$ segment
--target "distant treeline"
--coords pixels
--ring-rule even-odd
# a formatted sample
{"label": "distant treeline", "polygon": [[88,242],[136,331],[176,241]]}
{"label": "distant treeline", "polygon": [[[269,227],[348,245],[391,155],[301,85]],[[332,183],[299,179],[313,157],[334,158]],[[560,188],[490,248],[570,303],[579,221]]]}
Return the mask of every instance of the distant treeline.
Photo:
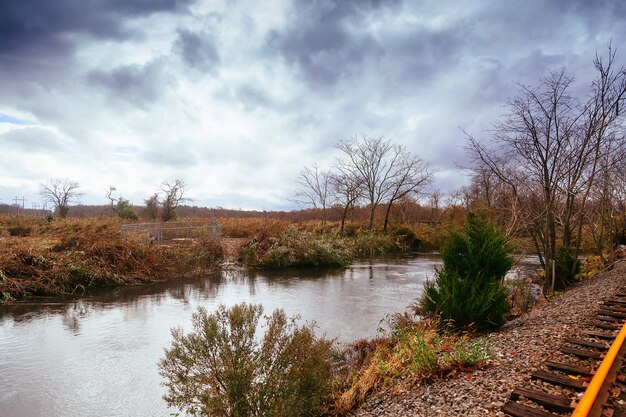
{"label": "distant treeline", "polygon": [[[268,218],[298,222],[313,221],[325,219],[331,221],[340,221],[342,216],[341,209],[330,208],[325,210],[325,214],[319,209],[301,209],[289,211],[242,210],[222,208],[215,208],[181,205],[175,210],[180,218],[203,217],[214,218]],[[392,218],[395,222],[408,224],[413,223],[434,223],[439,221],[446,210],[454,210],[461,209],[460,207],[436,208],[427,206],[423,206],[411,199],[407,199],[393,207]],[[81,205],[72,206],[68,213],[68,217],[97,217],[116,216],[110,205]],[[16,214],[32,216],[44,216],[53,215],[51,210],[40,210],[17,207],[12,205],[0,204],[0,214]],[[369,207],[356,207],[347,221],[364,222],[369,219]],[[141,219],[145,207],[132,205],[132,209]],[[380,207],[376,212],[376,217],[382,219],[384,215],[384,208]]]}

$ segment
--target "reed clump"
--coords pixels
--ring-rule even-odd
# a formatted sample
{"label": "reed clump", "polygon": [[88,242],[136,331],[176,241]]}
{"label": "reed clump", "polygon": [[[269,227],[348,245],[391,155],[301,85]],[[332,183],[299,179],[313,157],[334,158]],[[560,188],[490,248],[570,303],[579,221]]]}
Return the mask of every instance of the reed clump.
{"label": "reed clump", "polygon": [[289,227],[276,237],[263,233],[259,234],[249,242],[240,248],[238,256],[240,262],[249,267],[268,268],[303,267],[331,266],[336,267],[346,267],[353,261],[352,250],[345,240],[334,236],[320,235],[304,230],[299,230],[294,227]]}
{"label": "reed clump", "polygon": [[360,227],[347,227],[343,233],[331,226],[317,227],[311,223],[299,225],[289,225],[283,229],[274,227],[263,229],[239,249],[237,260],[248,267],[265,268],[302,267],[316,267],[320,266],[343,267],[347,266],[356,258],[368,258],[415,251],[419,247],[420,241],[409,227],[394,228],[388,232],[378,231]]}
{"label": "reed clump", "polygon": [[[178,277],[194,276],[205,273],[217,267],[222,257],[220,243],[208,237],[195,240],[186,246],[172,245],[155,245],[143,236],[121,236],[119,220],[114,218],[56,220],[48,223],[45,219],[27,219],[12,223],[14,219],[0,219],[2,230],[0,250],[0,299],[10,299],[30,295],[75,294],[89,289],[108,286],[129,285]],[[16,234],[3,232],[18,226],[22,232]]]}
{"label": "reed clump", "polygon": [[417,251],[420,248],[421,242],[412,229],[406,226],[397,226],[389,230],[389,232],[383,232],[362,227],[347,227],[343,236],[351,245],[354,257],[367,258]]}

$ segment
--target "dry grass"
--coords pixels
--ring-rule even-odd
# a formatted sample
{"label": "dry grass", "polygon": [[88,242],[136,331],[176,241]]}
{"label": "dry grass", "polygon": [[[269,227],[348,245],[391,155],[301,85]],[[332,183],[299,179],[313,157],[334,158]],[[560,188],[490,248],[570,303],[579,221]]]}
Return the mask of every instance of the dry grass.
{"label": "dry grass", "polygon": [[468,334],[449,333],[443,334],[438,331],[438,323],[432,320],[421,320],[417,321],[406,315],[397,315],[391,318],[391,331],[385,336],[369,341],[363,340],[353,343],[346,353],[345,366],[343,370],[343,383],[337,390],[335,406],[335,413],[341,415],[347,413],[363,402],[369,396],[391,385],[391,382],[401,380],[407,388],[421,380],[445,376],[483,365],[491,357],[486,338],[471,338]]}
{"label": "dry grass", "polygon": [[0,298],[9,299],[26,295],[39,295],[79,293],[91,288],[119,285],[126,285],[202,274],[216,267],[221,260],[222,252],[219,243],[208,238],[198,239],[186,246],[153,245],[140,236],[121,237],[119,231],[119,220],[112,218],[56,220],[50,223],[40,219],[30,218],[0,217]]}
{"label": "dry grass", "polygon": [[257,235],[278,236],[292,224],[290,221],[267,218],[219,218],[217,220],[220,226],[221,236],[229,238],[251,238]]}

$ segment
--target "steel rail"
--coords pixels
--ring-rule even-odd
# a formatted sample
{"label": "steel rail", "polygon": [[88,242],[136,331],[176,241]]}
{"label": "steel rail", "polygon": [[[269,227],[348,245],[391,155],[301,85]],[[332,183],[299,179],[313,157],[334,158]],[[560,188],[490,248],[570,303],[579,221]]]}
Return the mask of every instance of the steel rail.
{"label": "steel rail", "polygon": [[592,409],[598,399],[599,394],[605,383],[607,377],[612,369],[626,338],[626,324],[625,322],[595,374],[577,406],[572,414],[572,417],[585,417],[589,416]]}

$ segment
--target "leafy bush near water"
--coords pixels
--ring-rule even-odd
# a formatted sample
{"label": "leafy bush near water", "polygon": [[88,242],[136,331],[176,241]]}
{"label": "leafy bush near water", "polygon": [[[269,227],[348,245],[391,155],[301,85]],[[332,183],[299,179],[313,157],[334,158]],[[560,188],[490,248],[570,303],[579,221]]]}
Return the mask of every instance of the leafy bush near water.
{"label": "leafy bush near water", "polygon": [[443,267],[436,270],[435,279],[427,281],[424,286],[424,292],[419,303],[419,312],[427,316],[438,316],[441,322],[456,328],[474,327],[478,329],[496,328],[502,325],[510,308],[508,303],[506,289],[501,285],[506,272],[513,266],[512,249],[502,231],[495,228],[477,217],[470,215],[463,233],[453,231],[441,248]]}
{"label": "leafy bush near water", "polygon": [[168,392],[164,398],[168,404],[192,415],[202,416],[245,417],[263,416],[267,417],[320,416],[332,400],[332,342],[316,338],[311,327],[299,327],[279,309],[266,319],[262,337],[257,334],[262,310],[261,305],[248,305],[244,303],[228,308],[221,306],[212,314],[201,308],[193,316],[193,330],[185,335],[181,329],[173,329],[173,344],[159,364],[160,372],[165,379]]}

